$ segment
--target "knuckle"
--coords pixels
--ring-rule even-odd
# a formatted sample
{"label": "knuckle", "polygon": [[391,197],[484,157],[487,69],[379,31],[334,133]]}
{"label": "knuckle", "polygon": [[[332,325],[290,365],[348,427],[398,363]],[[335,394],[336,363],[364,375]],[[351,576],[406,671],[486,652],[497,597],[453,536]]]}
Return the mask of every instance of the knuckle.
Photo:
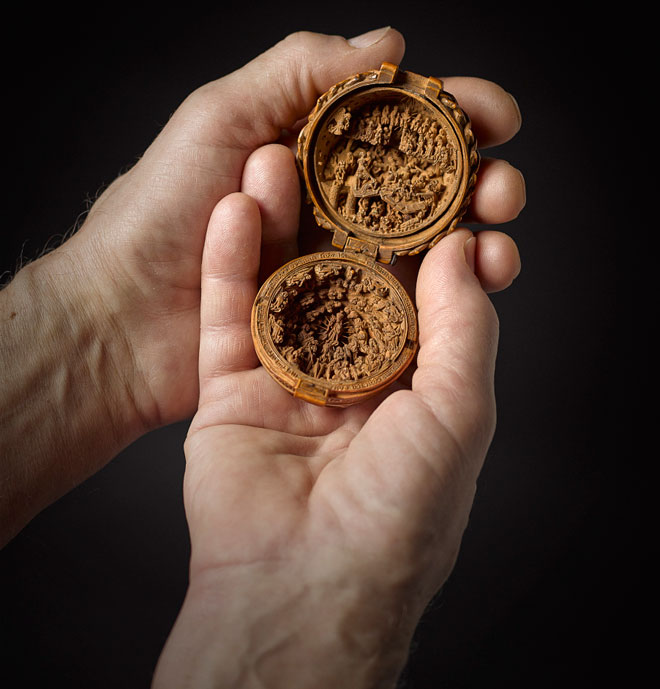
{"label": "knuckle", "polygon": [[188,111],[201,114],[208,113],[217,106],[216,99],[217,101],[217,88],[212,81],[198,87],[193,91],[189,95],[184,101],[183,106]]}
{"label": "knuckle", "polygon": [[317,52],[322,43],[339,48],[346,46],[346,41],[342,36],[336,35],[326,35],[304,30],[300,30],[289,34],[281,41],[280,45],[285,48],[293,51],[297,53],[302,53],[312,55]]}
{"label": "knuckle", "polygon": [[289,34],[278,44],[277,48],[286,55],[310,55],[313,51],[314,35],[312,32],[300,30]]}
{"label": "knuckle", "polygon": [[287,45],[294,46],[304,46],[308,44],[313,36],[312,32],[304,30],[301,30],[289,33],[283,40],[282,43]]}

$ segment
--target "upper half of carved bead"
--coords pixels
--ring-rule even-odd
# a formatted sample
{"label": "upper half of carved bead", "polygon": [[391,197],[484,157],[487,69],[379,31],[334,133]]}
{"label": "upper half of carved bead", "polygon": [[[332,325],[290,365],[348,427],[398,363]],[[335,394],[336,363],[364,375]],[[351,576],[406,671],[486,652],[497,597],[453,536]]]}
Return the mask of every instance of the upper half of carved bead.
{"label": "upper half of carved bead", "polygon": [[444,91],[440,80],[400,71],[396,66],[386,63],[380,69],[354,76],[337,84],[320,97],[299,137],[298,158],[318,224],[333,231],[341,238],[349,235],[377,246],[377,259],[389,263],[398,255],[417,253],[429,247],[454,228],[467,207],[475,184],[479,158],[469,119],[452,96]]}

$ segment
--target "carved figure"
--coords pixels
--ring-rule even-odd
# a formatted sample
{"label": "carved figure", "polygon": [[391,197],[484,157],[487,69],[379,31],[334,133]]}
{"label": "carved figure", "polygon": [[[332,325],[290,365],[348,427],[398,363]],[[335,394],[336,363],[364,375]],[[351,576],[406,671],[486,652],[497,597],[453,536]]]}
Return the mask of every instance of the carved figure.
{"label": "carved figure", "polygon": [[383,235],[394,235],[411,232],[434,219],[442,210],[444,196],[448,194],[455,177],[457,152],[442,124],[427,113],[413,98],[403,98],[398,101],[380,106],[367,104],[350,110],[342,105],[330,119],[326,128],[331,135],[327,150],[318,154],[319,176],[330,205],[343,217],[371,232]]}
{"label": "carved figure", "polygon": [[337,112],[334,118],[328,124],[328,129],[334,134],[341,135],[347,130],[350,124],[351,116],[350,109],[342,107]]}
{"label": "carved figure", "polygon": [[403,344],[406,335],[401,328],[391,325],[404,321],[404,315],[391,297],[389,287],[359,267],[330,262],[316,264],[313,268],[295,276],[296,280],[288,280],[271,299],[269,310],[269,327],[272,340],[286,361],[310,376],[329,380],[357,380],[375,375],[393,360]]}

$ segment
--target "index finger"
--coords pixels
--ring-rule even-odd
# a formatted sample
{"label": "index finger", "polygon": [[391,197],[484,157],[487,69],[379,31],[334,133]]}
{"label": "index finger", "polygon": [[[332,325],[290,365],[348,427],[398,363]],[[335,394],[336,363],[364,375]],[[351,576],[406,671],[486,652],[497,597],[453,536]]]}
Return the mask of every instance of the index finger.
{"label": "index finger", "polygon": [[498,84],[485,79],[474,77],[449,77],[443,80],[445,90],[456,98],[461,107],[470,117],[472,128],[480,148],[485,148],[498,145],[509,141],[520,129],[522,122],[522,117],[517,102],[513,96]]}

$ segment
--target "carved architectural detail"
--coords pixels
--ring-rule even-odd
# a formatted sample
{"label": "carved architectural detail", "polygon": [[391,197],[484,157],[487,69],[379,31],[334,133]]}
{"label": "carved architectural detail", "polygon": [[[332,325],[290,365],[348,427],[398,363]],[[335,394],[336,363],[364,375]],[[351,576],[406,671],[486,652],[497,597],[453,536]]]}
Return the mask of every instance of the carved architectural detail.
{"label": "carved architectural detail", "polygon": [[271,299],[268,312],[270,336],[275,346],[288,363],[313,378],[342,381],[355,381],[375,376],[393,363],[406,340],[408,327],[404,314],[391,298],[389,287],[364,267],[332,261],[316,263],[313,267],[303,268],[285,280]]}
{"label": "carved architectural detail", "polygon": [[329,205],[344,218],[370,233],[388,236],[406,235],[435,219],[453,197],[456,185],[458,152],[454,133],[436,117],[432,117],[422,104],[411,98],[400,97],[391,101],[368,103],[360,107],[340,106],[327,120],[326,129],[329,136],[320,136],[317,145],[317,178]]}

